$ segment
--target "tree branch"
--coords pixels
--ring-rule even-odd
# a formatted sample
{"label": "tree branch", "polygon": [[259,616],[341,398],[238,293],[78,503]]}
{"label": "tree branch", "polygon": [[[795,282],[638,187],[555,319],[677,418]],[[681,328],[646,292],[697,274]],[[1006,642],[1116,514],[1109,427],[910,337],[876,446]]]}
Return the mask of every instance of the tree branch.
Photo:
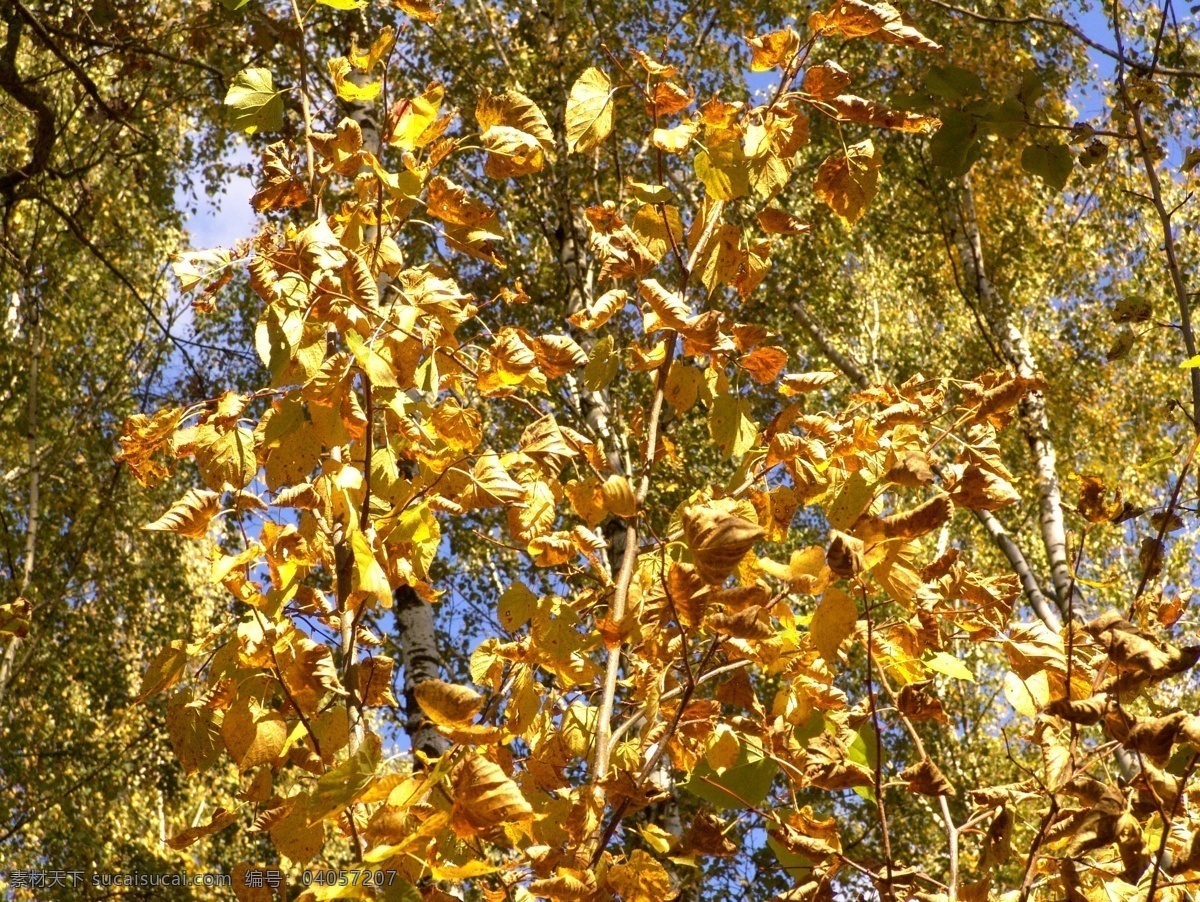
{"label": "tree branch", "polygon": [[1017,17],[990,16],[957,6],[944,0],[929,0],[932,4],[975,20],[993,24],[1018,25],[1037,24],[1064,30],[1070,33],[1087,46],[1129,67],[1145,73],[1159,72],[1165,75],[1193,78],[1200,77],[1200,70],[1169,67],[1157,65],[1156,62],[1145,63],[1128,56],[1120,49],[1114,50],[1092,39],[1079,27],[1064,20],[1037,15],[1029,15]]}
{"label": "tree branch", "polygon": [[56,117],[53,109],[42,91],[30,87],[22,81],[16,66],[16,58],[20,43],[22,26],[14,7],[10,7],[3,15],[7,25],[5,46],[0,54],[0,87],[18,103],[33,114],[35,122],[35,135],[30,147],[30,157],[25,166],[0,176],[0,193],[12,200],[17,186],[39,174],[47,168],[53,146],[56,140],[55,125]]}

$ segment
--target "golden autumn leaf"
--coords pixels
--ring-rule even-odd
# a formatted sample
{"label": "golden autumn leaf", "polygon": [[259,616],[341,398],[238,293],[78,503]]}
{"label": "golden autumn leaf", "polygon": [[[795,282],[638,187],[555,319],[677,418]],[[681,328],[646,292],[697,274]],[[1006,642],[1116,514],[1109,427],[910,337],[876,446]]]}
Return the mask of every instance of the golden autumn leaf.
{"label": "golden autumn leaf", "polygon": [[851,82],[851,75],[836,62],[831,60],[821,64],[807,67],[802,84],[802,89],[816,100],[826,100],[838,96]]}
{"label": "golden autumn leaf", "polygon": [[834,586],[830,586],[826,590],[813,614],[810,629],[812,640],[826,663],[832,667],[837,664],[837,653],[841,643],[853,633],[858,614],[856,603],[849,595]]}
{"label": "golden autumn leaf", "polygon": [[404,150],[412,150],[427,143],[430,139],[430,133],[436,131],[436,122],[445,93],[444,88],[439,84],[431,84],[420,96],[401,100],[394,104],[389,112],[386,133],[389,145]]}
{"label": "golden autumn leaf", "polygon": [[[143,675],[138,694],[134,700],[136,705],[178,683],[189,660],[184,640],[173,640],[153,659]],[[28,617],[28,602],[23,599],[17,599],[24,603],[25,617]]]}
{"label": "golden autumn leaf", "polygon": [[807,224],[802,222],[794,215],[774,207],[764,207],[757,215],[758,222],[765,232],[769,234],[796,235],[808,232],[812,228]]}
{"label": "golden autumn leaf", "polygon": [[830,371],[817,371],[806,373],[784,375],[781,381],[781,391],[785,396],[806,393],[819,390],[839,379],[840,374]]}
{"label": "golden autumn leaf", "polygon": [[881,155],[869,138],[828,157],[819,167],[814,186],[815,195],[850,225],[856,223],[877,194]]}
{"label": "golden autumn leaf", "polygon": [[425,23],[434,23],[440,14],[440,8],[428,0],[393,0],[394,5],[407,14]]}
{"label": "golden autumn leaf", "polygon": [[218,832],[233,824],[237,817],[237,808],[231,811],[224,808],[217,808],[213,813],[208,823],[187,828],[176,834],[167,840],[167,845],[173,850],[181,850],[193,844],[200,839]]}
{"label": "golden autumn leaf", "polygon": [[749,373],[756,382],[765,385],[773,382],[786,365],[787,361],[787,352],[781,348],[773,346],[761,346],[739,358],[738,364]]}
{"label": "golden autumn leaf", "polygon": [[926,134],[934,132],[941,126],[941,122],[937,117],[905,111],[894,110],[880,104],[852,95],[843,94],[822,101],[823,105],[831,111],[838,121],[854,122],[907,133]]}
{"label": "golden autumn leaf", "polygon": [[325,841],[324,822],[308,823],[308,797],[301,795],[289,800],[290,808],[284,816],[269,827],[272,842],[281,855],[298,863],[310,861],[320,853]]}
{"label": "golden autumn leaf", "polygon": [[499,765],[478,755],[471,755],[458,766],[454,775],[451,827],[462,839],[488,833],[501,824],[529,820],[535,812],[516,784]]}
{"label": "golden autumn leaf", "polygon": [[558,378],[586,365],[588,361],[587,353],[568,335],[542,335],[532,340],[532,347],[538,366],[549,379]]}
{"label": "golden autumn leaf", "polygon": [[949,489],[950,497],[957,506],[975,510],[998,510],[1020,501],[1020,496],[1009,482],[989,469],[974,465],[968,465]]}
{"label": "golden autumn leaf", "polygon": [[447,683],[439,679],[430,679],[417,684],[414,690],[416,699],[421,708],[434,723],[444,725],[464,725],[470,723],[483,706],[485,700],[478,693],[466,686]]}
{"label": "golden autumn leaf", "polygon": [[355,530],[350,534],[350,545],[353,561],[351,573],[351,597],[360,600],[372,600],[381,607],[390,608],[392,603],[392,589],[386,573],[381,565],[369,540],[362,532]]}
{"label": "golden autumn leaf", "polygon": [[495,212],[490,206],[468,195],[466,189],[439,174],[429,181],[426,207],[431,215],[452,225],[468,227],[476,227],[494,218]]}
{"label": "golden autumn leaf", "polygon": [[694,90],[688,91],[671,82],[661,82],[656,84],[647,107],[651,117],[656,113],[661,116],[671,116],[690,105],[695,95]]}
{"label": "golden autumn leaf", "polygon": [[605,509],[616,516],[624,518],[634,517],[637,513],[637,503],[632,486],[627,478],[621,475],[613,475],[606,480],[600,488]]}
{"label": "golden autumn leaf", "polygon": [[525,488],[513,479],[503,465],[498,455],[491,451],[479,456],[471,473],[472,484],[471,491],[463,495],[463,506],[478,507],[502,507],[521,501],[525,496]]}
{"label": "golden autumn leaf", "polygon": [[659,321],[653,325],[655,329],[686,330],[691,319],[690,310],[677,293],[667,290],[655,279],[646,279],[639,284],[639,293],[649,306]]}
{"label": "golden autumn leaf", "polygon": [[263,707],[249,695],[241,695],[226,713],[220,730],[227,750],[242,772],[274,761],[282,751],[288,732],[286,720],[279,712]]}
{"label": "golden autumn leaf", "polygon": [[672,886],[670,877],[665,868],[648,853],[640,849],[633,851],[626,862],[613,865],[607,870],[606,879],[608,886],[620,895],[623,902],[663,902],[674,898],[679,894]]}
{"label": "golden autumn leaf", "polygon": [[858,537],[868,542],[880,541],[886,539],[915,539],[941,527],[952,515],[954,506],[950,496],[944,493],[940,493],[931,499],[911,510],[882,517],[863,515],[855,525],[854,531]]}
{"label": "golden autumn leaf", "polygon": [[614,315],[623,309],[628,302],[630,297],[627,291],[623,289],[611,289],[603,294],[588,306],[586,310],[581,310],[568,317],[568,322],[577,327],[589,331],[594,330],[605,324]]}
{"label": "golden autumn leaf", "polygon": [[900,779],[907,781],[908,791],[929,796],[952,796],[956,794],[953,787],[933,761],[928,758],[922,758],[919,762],[904,769],[899,775]]}
{"label": "golden autumn leaf", "polygon": [[350,685],[356,698],[369,708],[379,705],[385,705],[395,709],[399,704],[391,687],[391,673],[396,663],[385,655],[374,655],[356,664],[350,672]]}
{"label": "golden autumn leaf", "polygon": [[612,100],[612,85],[607,76],[597,68],[591,67],[584,71],[572,86],[565,108],[567,146],[569,153],[590,151],[606,139],[613,129],[614,119],[614,106]]}
{"label": "golden autumn leaf", "polygon": [[927,38],[905,21],[901,13],[889,2],[870,3],[865,0],[836,0],[827,12],[813,12],[809,18],[809,27],[823,35],[839,34],[845,38],[870,37],[876,40],[932,51],[939,51],[941,46]]}
{"label": "golden autumn leaf", "polygon": [[746,39],[751,51],[751,71],[759,72],[766,71],[788,64],[798,51],[800,44],[799,35],[789,27],[784,29],[759,36]]}
{"label": "golden autumn leaf", "polygon": [[544,113],[530,98],[518,90],[510,89],[494,94],[485,88],[480,95],[475,112],[481,131],[497,126],[510,127],[529,135],[537,141],[548,155],[553,154],[555,138]]}
{"label": "golden autumn leaf", "polygon": [[595,891],[595,878],[590,872],[563,868],[559,868],[555,876],[538,879],[530,882],[529,891],[540,898],[544,898],[557,902],[581,902],[591,897]]}
{"label": "golden autumn leaf", "polygon": [[167,473],[167,468],[151,459],[166,447],[184,414],[183,408],[165,408],[151,416],[136,413],[125,420],[120,441],[121,450],[113,459],[119,463],[125,463],[143,486],[156,485]]}
{"label": "golden autumn leaf", "polygon": [[352,76],[352,65],[349,59],[342,57],[328,60],[327,66],[332,83],[339,98],[344,101],[351,103],[364,103],[374,101],[382,89],[382,81],[363,82],[358,78]]}
{"label": "golden autumn leaf", "polygon": [[655,128],[651,135],[651,144],[656,148],[666,153],[679,154],[683,152],[699,132],[699,125],[692,121],[685,121],[673,128]]}
{"label": "golden autumn leaf", "polygon": [[765,535],[765,531],[758,525],[734,513],[732,503],[717,501],[708,504],[691,506],[683,512],[682,521],[685,538],[693,556],[697,572],[709,583],[720,583],[735,569],[740,561],[755,543]]}
{"label": "golden autumn leaf", "polygon": [[534,136],[518,129],[498,124],[485,130],[480,139],[485,149],[489,152],[484,170],[489,177],[499,179],[522,176],[539,171],[546,164],[542,146]]}

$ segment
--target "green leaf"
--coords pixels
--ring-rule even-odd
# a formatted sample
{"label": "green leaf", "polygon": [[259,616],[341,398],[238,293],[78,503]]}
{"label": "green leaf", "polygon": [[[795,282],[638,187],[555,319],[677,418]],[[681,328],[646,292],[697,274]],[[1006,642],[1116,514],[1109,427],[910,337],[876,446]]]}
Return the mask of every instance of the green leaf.
{"label": "green leaf", "polygon": [[945,652],[938,652],[930,659],[924,662],[926,667],[934,671],[953,678],[967,681],[974,682],[974,677],[970,670],[957,658]]}
{"label": "green leaf", "polygon": [[226,10],[235,11],[248,4],[251,0],[221,0],[221,4]]}
{"label": "green leaf", "polygon": [[1032,145],[1026,148],[1022,155],[1022,166],[1024,170],[1040,178],[1049,185],[1060,191],[1064,189],[1073,168],[1074,161],[1069,149],[1066,145],[1056,143],[1047,145]]}
{"label": "green leaf", "polygon": [[935,66],[927,74],[924,81],[925,89],[931,93],[944,98],[954,100],[962,100],[968,97],[981,95],[985,93],[984,85],[978,75],[971,71],[957,66],[950,65],[946,66]]}
{"label": "green leaf", "polygon": [[1026,126],[1027,120],[1025,108],[1016,98],[1010,98],[1002,102],[982,101],[971,104],[964,109],[982,126],[988,131],[1001,137],[1012,139],[1020,136]]}
{"label": "green leaf", "polygon": [[230,110],[230,126],[250,134],[278,130],[282,127],[284,109],[281,92],[274,90],[272,73],[266,68],[252,67],[240,71],[236,76],[225,98],[225,104]]}
{"label": "green leaf", "polygon": [[930,141],[930,152],[933,163],[952,177],[963,176],[982,155],[983,147],[978,137],[978,125],[973,117],[957,112],[948,112],[943,115],[943,125]]}
{"label": "green leaf", "polygon": [[307,811],[307,823],[312,826],[330,815],[346,807],[361,795],[373,780],[380,763],[381,740],[377,734],[368,733],[358,751],[341,764],[329,770],[317,780]]}
{"label": "green leaf", "polygon": [[[802,854],[790,851],[772,836],[768,835],[767,842],[785,872],[798,883],[805,883],[812,869],[816,866],[815,862]],[[793,812],[793,809],[776,809],[773,813],[780,822],[786,822]]]}
{"label": "green leaf", "polygon": [[705,760],[699,763],[683,786],[686,790],[720,809],[743,808],[747,805],[757,805],[765,799],[778,769],[776,763],[764,754],[760,740],[751,736],[742,736],[742,749],[734,765],[719,775]]}

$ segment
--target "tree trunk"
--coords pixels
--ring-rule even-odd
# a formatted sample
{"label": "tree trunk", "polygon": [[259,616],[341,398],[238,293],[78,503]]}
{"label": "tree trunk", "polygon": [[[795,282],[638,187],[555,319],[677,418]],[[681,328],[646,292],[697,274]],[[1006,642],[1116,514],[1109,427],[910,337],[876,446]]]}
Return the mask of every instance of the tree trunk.
{"label": "tree trunk", "polygon": [[[1038,487],[1041,534],[1051,572],[1053,590],[1059,611],[1065,616],[1079,614],[1078,610],[1070,611],[1072,578],[1069,562],[1060,488],[1056,470],[1056,454],[1051,436],[1042,392],[1031,392],[1018,404],[1019,422],[1029,447]],[[954,237],[962,267],[975,291],[980,309],[1006,361],[1021,377],[1037,376],[1038,369],[1031,350],[1023,334],[1010,317],[1010,308],[988,277],[971,181],[969,174],[962,176],[956,213],[958,224]]]}

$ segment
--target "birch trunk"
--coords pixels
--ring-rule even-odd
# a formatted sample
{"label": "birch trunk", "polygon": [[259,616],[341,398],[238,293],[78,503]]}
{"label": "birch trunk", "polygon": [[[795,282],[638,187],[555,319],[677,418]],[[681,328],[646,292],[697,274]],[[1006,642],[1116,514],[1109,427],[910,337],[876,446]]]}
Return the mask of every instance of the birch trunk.
{"label": "birch trunk", "polygon": [[[1056,468],[1056,454],[1046,412],[1044,394],[1032,391],[1018,405],[1019,422],[1029,447],[1038,487],[1040,530],[1047,557],[1057,607],[1064,616],[1073,615],[1078,611],[1068,611],[1072,584],[1060,488]],[[1033,377],[1038,371],[1032,352],[1023,334],[1010,316],[1010,306],[1002,299],[987,273],[970,175],[962,176],[956,213],[958,224],[954,237],[962,267],[975,292],[979,307],[1006,361],[1020,376]]]}

